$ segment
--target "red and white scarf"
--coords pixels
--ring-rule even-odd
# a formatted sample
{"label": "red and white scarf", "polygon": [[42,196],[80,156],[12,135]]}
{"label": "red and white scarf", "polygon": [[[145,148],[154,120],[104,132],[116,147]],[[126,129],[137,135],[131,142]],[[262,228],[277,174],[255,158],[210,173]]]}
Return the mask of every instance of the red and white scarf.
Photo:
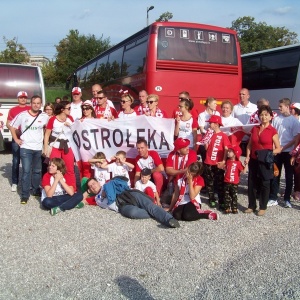
{"label": "red and white scarf", "polygon": [[[178,199],[173,209],[173,211],[178,207],[184,196],[186,191],[187,184],[187,179],[185,175],[184,176],[182,179],[182,181],[181,185]],[[209,214],[213,211],[209,210],[202,210],[199,203],[195,200],[197,199],[190,199],[190,202],[192,202],[199,214]]]}

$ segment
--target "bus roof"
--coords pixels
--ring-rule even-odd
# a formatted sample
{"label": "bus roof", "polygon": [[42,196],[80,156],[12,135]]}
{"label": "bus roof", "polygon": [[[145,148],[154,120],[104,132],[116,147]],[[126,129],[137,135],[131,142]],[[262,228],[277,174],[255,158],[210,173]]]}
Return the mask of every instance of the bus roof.
{"label": "bus roof", "polygon": [[236,34],[236,31],[233,30],[228,28],[221,27],[210,25],[203,24],[199,23],[181,22],[155,22],[146,27],[134,34],[117,44],[108,49],[107,50],[100,53],[95,57],[91,59],[77,68],[77,70],[80,69],[85,66],[88,65],[95,60],[97,60],[100,56],[105,55],[109,53],[136,38],[142,35],[150,30],[150,27],[157,26],[166,26],[185,27],[198,28],[200,27],[204,29],[221,31],[233,34]]}
{"label": "bus roof", "polygon": [[300,43],[298,43],[296,44],[290,45],[279,47],[268,49],[263,50],[255,52],[253,52],[241,55],[241,57],[247,57],[249,56],[262,54],[266,53],[275,52],[283,50],[286,50],[294,48],[300,47]]}

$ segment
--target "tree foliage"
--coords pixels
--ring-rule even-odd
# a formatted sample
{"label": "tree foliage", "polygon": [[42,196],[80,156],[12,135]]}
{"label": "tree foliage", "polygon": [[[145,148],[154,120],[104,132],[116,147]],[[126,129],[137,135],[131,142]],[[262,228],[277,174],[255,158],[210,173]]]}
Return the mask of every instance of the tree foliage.
{"label": "tree foliage", "polygon": [[233,21],[231,28],[236,31],[239,39],[242,54],[273,48],[288,45],[294,44],[298,42],[297,35],[296,33],[291,31],[284,27],[276,27],[270,26],[263,22],[256,23],[254,18],[249,16],[244,16],[246,17],[241,17]]}
{"label": "tree foliage", "polygon": [[46,86],[53,86],[57,84],[61,83],[59,79],[58,78],[54,61],[51,61],[46,64],[42,66],[42,70],[44,81]]}
{"label": "tree foliage", "polygon": [[156,21],[157,22],[166,22],[173,18],[173,14],[167,11],[168,12],[165,12],[162,14],[160,16]]}
{"label": "tree foliage", "polygon": [[0,52],[0,62],[7,63],[15,63],[19,64],[29,62],[29,54],[26,49],[23,45],[18,43],[17,38],[15,37],[11,40],[6,39],[6,37],[2,37],[6,45],[6,49]]}
{"label": "tree foliage", "polygon": [[95,35],[81,35],[78,30],[70,30],[68,35],[57,44],[56,47],[57,52],[55,61],[54,66],[56,70],[57,80],[61,82],[65,82],[66,78],[78,67],[84,63],[91,59],[100,53],[110,48],[110,38],[103,39],[103,36],[96,38]]}

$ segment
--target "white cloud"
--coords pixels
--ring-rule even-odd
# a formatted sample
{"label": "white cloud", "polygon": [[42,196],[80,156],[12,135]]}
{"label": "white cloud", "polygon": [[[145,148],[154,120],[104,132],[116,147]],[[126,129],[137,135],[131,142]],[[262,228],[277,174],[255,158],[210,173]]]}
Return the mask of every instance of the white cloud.
{"label": "white cloud", "polygon": [[291,11],[292,9],[292,7],[288,6],[284,6],[286,7],[280,7],[273,10],[274,13],[280,15],[284,15]]}

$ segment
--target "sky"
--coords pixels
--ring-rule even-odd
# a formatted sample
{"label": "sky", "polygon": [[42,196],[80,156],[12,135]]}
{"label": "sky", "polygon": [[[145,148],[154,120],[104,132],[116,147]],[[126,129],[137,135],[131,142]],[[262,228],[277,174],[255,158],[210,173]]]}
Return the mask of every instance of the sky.
{"label": "sky", "polygon": [[[172,21],[178,21],[200,23],[225,27],[230,27],[233,21],[240,17],[249,16],[254,17],[256,22],[265,22],[269,25],[279,27],[285,27],[297,33],[300,41],[300,0],[227,0],[212,0],[208,1],[200,0],[129,0],[125,1],[119,0],[53,0],[49,1],[19,0],[8,1],[0,0],[1,5],[0,16],[1,36],[9,40],[17,38],[18,43],[22,44],[31,55],[43,55],[50,59],[54,59],[56,52],[55,46],[61,40],[66,37],[71,29],[76,29],[83,35],[93,34],[98,38],[105,38],[109,37],[112,44],[116,44],[145,27],[147,23],[147,7],[154,6],[153,10],[149,11],[149,23],[154,22],[163,13],[169,11],[174,15]],[[5,44],[2,38],[0,44],[0,51],[5,50]]]}

